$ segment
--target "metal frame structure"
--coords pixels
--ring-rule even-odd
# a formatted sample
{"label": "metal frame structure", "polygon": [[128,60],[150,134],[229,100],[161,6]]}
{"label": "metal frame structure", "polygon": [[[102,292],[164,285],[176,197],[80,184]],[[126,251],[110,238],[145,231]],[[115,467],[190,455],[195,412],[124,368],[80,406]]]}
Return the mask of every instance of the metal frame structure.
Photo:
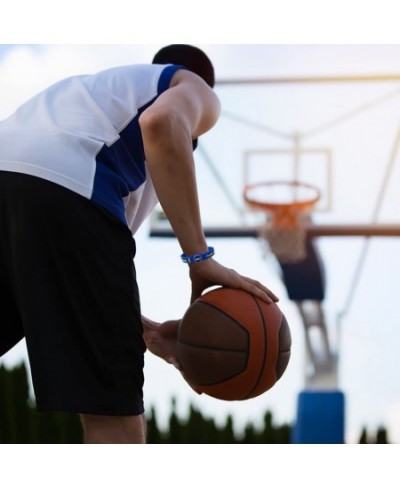
{"label": "metal frame structure", "polygon": [[[315,238],[320,237],[400,237],[400,224],[310,224],[306,229],[307,236]],[[255,238],[259,237],[259,229],[255,226],[233,226],[219,227],[204,227],[205,236],[211,238]],[[173,230],[167,225],[152,226],[150,230],[150,237],[159,238],[170,238],[175,237]]]}
{"label": "metal frame structure", "polygon": [[274,77],[252,78],[239,78],[221,79],[216,81],[216,85],[244,85],[267,84],[281,84],[328,83],[380,82],[393,82],[400,81],[400,73],[387,73],[385,74],[365,74],[343,75],[318,76],[288,77]]}
{"label": "metal frame structure", "polygon": [[[293,433],[293,443],[340,443],[345,442],[344,430],[345,398],[337,383],[338,355],[330,342],[323,309],[323,285],[318,285],[318,278],[314,284],[320,287],[322,295],[311,299],[291,297],[297,308],[304,327],[307,365],[312,371],[306,372],[306,384],[298,399],[297,417]],[[329,223],[321,224],[309,221],[305,228],[306,239],[312,242],[317,238],[350,237],[364,237],[365,242],[356,267],[356,271],[351,284],[351,292],[344,310],[338,316],[343,316],[349,308],[360,277],[367,253],[371,237],[400,237],[400,223],[380,223],[379,218],[386,189],[392,173],[400,147],[400,127],[394,142],[378,197],[369,223]],[[269,154],[281,153],[293,154],[296,174],[300,154],[311,150],[303,148],[301,143],[305,137],[312,136],[341,122],[346,121],[399,95],[400,87],[389,93],[357,108],[305,133],[288,134],[226,112],[222,114],[235,121],[293,142],[293,149],[270,149],[263,151]],[[275,77],[265,78],[217,80],[217,85],[316,84],[341,83],[384,83],[400,81],[400,73],[380,74],[290,77]],[[222,192],[241,218],[242,223],[234,226],[219,226],[205,227],[204,231],[206,238],[247,238],[260,239],[260,226],[246,224],[243,220],[243,211],[239,208],[207,152],[203,147],[199,145],[200,154],[205,160],[221,188]],[[150,228],[150,237],[161,238],[176,237],[167,220],[153,218]],[[327,207],[331,205],[331,190],[329,181],[332,163],[329,149],[313,149],[327,155],[328,181]],[[307,266],[315,267],[309,278],[314,274],[314,278],[323,271],[322,264],[313,260],[311,252]],[[291,270],[294,290],[304,277],[303,271]],[[320,341],[320,347],[313,344],[312,332],[318,332]],[[246,179],[247,162],[244,169]]]}

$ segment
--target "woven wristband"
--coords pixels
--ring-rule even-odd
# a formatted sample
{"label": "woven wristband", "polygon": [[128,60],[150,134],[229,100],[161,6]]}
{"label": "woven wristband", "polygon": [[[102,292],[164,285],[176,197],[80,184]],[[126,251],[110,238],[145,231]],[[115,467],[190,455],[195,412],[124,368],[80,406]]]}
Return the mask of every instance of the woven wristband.
{"label": "woven wristband", "polygon": [[187,256],[186,254],[182,254],[181,257],[182,262],[186,264],[192,264],[207,260],[214,256],[215,252],[214,248],[209,246],[207,252],[203,253],[199,253],[191,256]]}

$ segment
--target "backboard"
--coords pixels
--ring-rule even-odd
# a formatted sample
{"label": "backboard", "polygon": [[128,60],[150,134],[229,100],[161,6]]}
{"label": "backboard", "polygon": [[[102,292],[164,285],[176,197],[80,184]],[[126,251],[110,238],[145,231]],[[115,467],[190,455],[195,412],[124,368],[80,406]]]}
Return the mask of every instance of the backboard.
{"label": "backboard", "polygon": [[[400,75],[378,73],[351,77],[351,75],[297,78],[240,80],[220,80],[216,87],[222,106],[221,118],[214,129],[201,138],[199,147],[195,154],[200,201],[204,228],[209,236],[254,236],[260,223],[266,217],[260,212],[254,212],[244,204],[243,189],[246,184],[282,180],[299,180],[320,188],[321,197],[313,212],[310,232],[319,235],[400,235],[400,217],[397,210],[400,206],[400,156],[399,151]],[[151,235],[159,236],[167,232],[167,222],[158,220],[158,211],[151,220]]]}

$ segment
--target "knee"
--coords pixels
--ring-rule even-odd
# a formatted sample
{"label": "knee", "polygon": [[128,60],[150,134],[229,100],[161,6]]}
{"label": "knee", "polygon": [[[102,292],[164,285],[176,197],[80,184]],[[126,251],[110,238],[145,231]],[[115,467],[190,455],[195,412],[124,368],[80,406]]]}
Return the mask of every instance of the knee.
{"label": "knee", "polygon": [[80,415],[83,428],[84,440],[85,443],[125,444],[136,444],[145,443],[145,420],[144,415],[132,416],[109,416],[85,414]]}

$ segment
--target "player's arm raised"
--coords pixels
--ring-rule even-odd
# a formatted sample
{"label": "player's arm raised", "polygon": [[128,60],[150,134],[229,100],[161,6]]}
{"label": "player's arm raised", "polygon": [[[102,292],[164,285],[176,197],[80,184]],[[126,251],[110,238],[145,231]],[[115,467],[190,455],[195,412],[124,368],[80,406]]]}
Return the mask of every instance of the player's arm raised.
{"label": "player's arm raised", "polygon": [[[158,98],[140,117],[140,123],[147,164],[161,205],[169,220],[183,251],[187,255],[205,253],[208,249],[202,226],[199,205],[192,147],[192,141],[212,128],[219,117],[220,107],[219,101],[215,93],[203,80],[193,73],[183,70],[177,72],[172,81],[171,87]],[[242,276],[218,263],[213,259],[190,265],[190,276],[192,283],[192,301],[199,296],[207,288],[214,285],[221,285],[234,288],[240,288],[250,292],[267,301],[276,300],[275,295],[258,282]]]}

